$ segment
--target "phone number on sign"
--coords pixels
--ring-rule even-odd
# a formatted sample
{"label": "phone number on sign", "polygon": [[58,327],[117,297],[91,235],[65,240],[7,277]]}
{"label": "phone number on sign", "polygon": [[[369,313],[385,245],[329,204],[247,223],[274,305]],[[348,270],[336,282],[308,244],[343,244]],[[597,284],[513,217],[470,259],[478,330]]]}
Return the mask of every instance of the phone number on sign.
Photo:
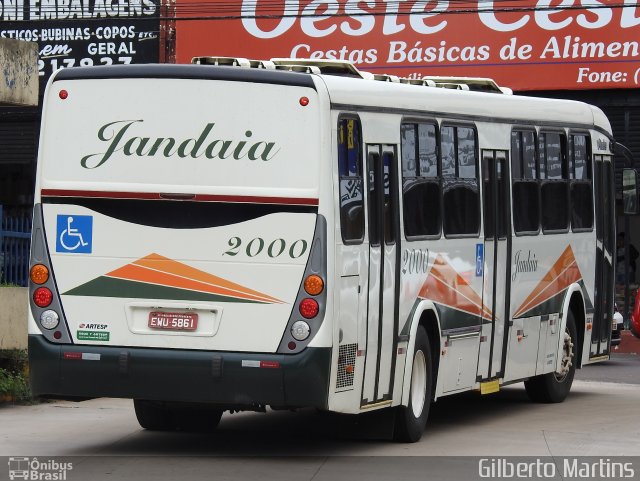
{"label": "phone number on sign", "polygon": [[80,59],[71,58],[59,59],[60,58],[42,59],[38,60],[39,74],[41,76],[49,75],[62,68],[66,68],[79,66],[84,67],[98,65],[130,64],[132,61],[132,57],[128,56],[116,57],[118,58],[106,57],[95,59],[88,57]]}

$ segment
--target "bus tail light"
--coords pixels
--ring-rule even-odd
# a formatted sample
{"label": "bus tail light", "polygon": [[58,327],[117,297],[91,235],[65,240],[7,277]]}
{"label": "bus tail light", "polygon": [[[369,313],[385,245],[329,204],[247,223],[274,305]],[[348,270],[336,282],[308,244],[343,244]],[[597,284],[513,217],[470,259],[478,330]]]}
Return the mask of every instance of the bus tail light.
{"label": "bus tail light", "polygon": [[299,341],[304,341],[309,337],[310,331],[310,327],[308,323],[304,321],[300,320],[295,322],[292,327],[291,332],[293,338]]}
{"label": "bus tail light", "polygon": [[43,327],[50,330],[56,328],[59,323],[59,315],[53,310],[50,309],[43,312],[40,317],[40,321]]}
{"label": "bus tail light", "polygon": [[53,295],[50,289],[46,287],[40,287],[34,291],[33,296],[33,300],[36,305],[41,308],[48,307],[51,303],[53,299]]}
{"label": "bus tail light", "polygon": [[30,273],[30,280],[35,284],[41,285],[48,281],[49,277],[49,269],[45,265],[41,264],[36,264],[31,268]]}
{"label": "bus tail light", "polygon": [[308,319],[312,319],[317,315],[319,311],[319,307],[318,302],[313,299],[307,298],[301,301],[299,308],[300,314],[304,317]]}
{"label": "bus tail light", "polygon": [[305,279],[304,284],[304,289],[309,295],[316,296],[323,292],[324,286],[324,282],[322,278],[316,274],[312,274]]}
{"label": "bus tail light", "polygon": [[40,333],[50,342],[72,344],[73,342],[68,326],[55,281],[55,273],[52,267],[49,251],[45,237],[45,231],[41,204],[35,204],[32,227],[30,264],[29,275],[29,293],[31,317],[39,329]]}
{"label": "bus tail light", "polygon": [[285,354],[298,354],[307,348],[321,331],[321,327],[324,321],[327,308],[328,287],[327,282],[328,277],[327,270],[327,224],[326,219],[322,214],[317,214],[314,236],[307,245],[311,246],[304,270],[301,274],[294,303],[291,307],[288,321],[282,335],[278,349],[278,353]]}

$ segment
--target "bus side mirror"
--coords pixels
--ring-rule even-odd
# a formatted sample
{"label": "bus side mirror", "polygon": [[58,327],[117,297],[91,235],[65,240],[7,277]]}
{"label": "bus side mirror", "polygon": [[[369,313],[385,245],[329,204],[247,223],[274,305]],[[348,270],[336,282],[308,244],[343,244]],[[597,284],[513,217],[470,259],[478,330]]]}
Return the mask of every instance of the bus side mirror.
{"label": "bus side mirror", "polygon": [[631,168],[624,168],[623,173],[623,193],[622,191],[623,199],[623,213],[626,215],[636,215],[640,213],[639,209],[638,194],[638,175],[635,169]]}

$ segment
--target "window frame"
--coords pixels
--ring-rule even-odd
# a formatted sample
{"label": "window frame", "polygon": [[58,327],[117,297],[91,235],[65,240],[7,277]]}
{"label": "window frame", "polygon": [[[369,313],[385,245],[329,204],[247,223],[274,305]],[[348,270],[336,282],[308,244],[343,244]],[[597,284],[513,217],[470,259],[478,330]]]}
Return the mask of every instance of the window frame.
{"label": "window frame", "polygon": [[[437,175],[434,177],[424,177],[417,175],[413,177],[405,177],[402,155],[402,137],[400,139],[399,164],[400,164],[401,200],[402,203],[399,209],[402,221],[402,231],[405,241],[410,242],[425,240],[437,240],[442,238],[443,234],[443,203],[442,180],[442,167],[440,153],[440,129],[437,120],[433,118],[419,117],[411,117],[402,117],[400,124],[400,135],[402,136],[402,126],[409,124],[415,125],[424,124],[432,125],[435,129],[435,142]],[[412,179],[421,183],[428,183],[437,184],[439,192],[439,199],[440,199],[438,212],[439,216],[438,223],[438,233],[434,234],[416,235],[410,236],[406,233],[404,212],[405,204],[405,194],[404,183],[405,179]],[[417,141],[415,145],[416,165],[416,175],[419,171],[419,144]],[[416,140],[420,132],[416,130]]]}
{"label": "window frame", "polygon": [[[442,223],[441,229],[443,237],[447,239],[468,238],[480,238],[483,226],[482,210],[481,207],[482,203],[481,186],[482,181],[480,169],[480,152],[478,132],[477,126],[475,122],[468,122],[442,119],[439,126],[441,132],[446,127],[454,127],[455,177],[446,177],[441,173]],[[477,232],[473,233],[457,234],[447,234],[445,231],[445,224],[444,220],[445,212],[445,185],[448,180],[470,180],[470,178],[463,178],[459,177],[459,162],[458,155],[459,149],[457,128],[470,128],[474,133],[475,173],[475,179],[477,191],[477,197],[476,208],[478,223]],[[438,152],[440,157],[439,164],[442,168],[442,149],[441,142],[442,136],[440,135],[438,146]]]}
{"label": "window frame", "polygon": [[[335,140],[336,138],[336,160],[335,165],[337,170],[338,184],[338,211],[341,235],[341,239],[344,245],[362,245],[367,235],[368,221],[366,217],[367,209],[365,198],[366,194],[364,170],[365,166],[364,157],[364,147],[362,123],[360,116],[356,113],[345,112],[339,114],[337,119]],[[344,237],[344,231],[342,223],[342,208],[340,196],[341,188],[340,184],[343,179],[348,179],[351,178],[359,178],[361,183],[361,194],[362,198],[361,202],[363,211],[363,219],[362,234],[359,239],[350,239],[346,240]],[[356,120],[359,130],[359,176],[345,176],[341,175],[340,168],[339,147],[340,149],[339,136],[339,128],[341,121],[350,119]]]}
{"label": "window frame", "polygon": [[[570,173],[569,184],[570,222],[571,232],[578,233],[589,232],[593,232],[594,228],[596,212],[595,211],[594,173],[594,165],[595,159],[592,150],[591,136],[589,130],[579,129],[569,129],[567,139],[568,159],[570,160],[569,167],[573,170]],[[572,221],[573,206],[572,197],[572,187],[576,184],[589,184],[591,188],[592,208],[592,220],[590,228],[575,228]],[[573,158],[574,153],[573,144],[573,136],[582,136],[586,137],[586,157],[587,179],[575,179],[575,161]]]}
{"label": "window frame", "polygon": [[[384,223],[383,236],[385,246],[396,246],[400,241],[396,235],[396,226],[399,225],[399,213],[400,207],[399,202],[400,194],[398,182],[399,182],[398,169],[398,150],[396,146],[391,144],[392,150],[385,150],[386,144],[382,144],[381,156],[383,180],[383,205],[386,206],[384,187],[384,170],[385,164],[384,160],[386,154],[390,154],[389,169],[389,219],[385,218],[386,211],[383,212]],[[390,240],[387,239],[387,231],[386,229],[388,219],[391,229],[391,235],[394,237]]]}
{"label": "window frame", "polygon": [[[538,143],[538,131],[535,126],[529,125],[514,125],[511,130],[509,139],[510,147],[509,151],[511,155],[513,150],[512,139],[513,132],[531,132],[534,136],[534,151],[535,173],[535,178],[531,179],[523,178],[515,179],[513,176],[513,170],[511,162],[510,165],[511,187],[511,214],[512,232],[516,237],[535,236],[540,235],[542,229],[541,224],[542,199],[541,192],[541,186]],[[537,230],[533,231],[517,231],[514,216],[514,209],[513,186],[515,181],[535,184],[538,192],[538,203],[537,201],[538,217]],[[521,173],[525,172],[522,168],[524,164],[524,160],[521,155]]]}
{"label": "window frame", "polygon": [[[545,178],[539,178],[540,192],[540,229],[543,235],[553,235],[570,233],[571,227],[570,183],[569,174],[569,158],[568,145],[569,141],[566,129],[559,127],[542,127],[538,129],[537,144],[537,150],[539,156],[540,136],[548,134],[555,134],[559,135],[561,144],[560,148],[562,175],[562,179],[549,179],[548,176],[546,146],[546,136],[545,139],[545,150],[544,154]],[[567,220],[566,227],[562,229],[545,229],[543,225],[543,187],[548,184],[561,183],[567,184],[565,200],[567,207]],[[542,174],[539,170],[538,175]],[[540,158],[537,159],[539,164]]]}

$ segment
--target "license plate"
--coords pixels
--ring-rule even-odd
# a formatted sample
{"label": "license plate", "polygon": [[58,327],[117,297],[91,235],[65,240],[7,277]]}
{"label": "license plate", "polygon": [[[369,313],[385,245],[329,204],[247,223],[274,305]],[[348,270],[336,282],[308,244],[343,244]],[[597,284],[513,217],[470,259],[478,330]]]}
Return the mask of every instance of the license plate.
{"label": "license plate", "polygon": [[198,321],[198,314],[194,313],[175,313],[155,311],[149,313],[148,327],[154,329],[161,329],[177,331],[194,331],[197,329]]}

